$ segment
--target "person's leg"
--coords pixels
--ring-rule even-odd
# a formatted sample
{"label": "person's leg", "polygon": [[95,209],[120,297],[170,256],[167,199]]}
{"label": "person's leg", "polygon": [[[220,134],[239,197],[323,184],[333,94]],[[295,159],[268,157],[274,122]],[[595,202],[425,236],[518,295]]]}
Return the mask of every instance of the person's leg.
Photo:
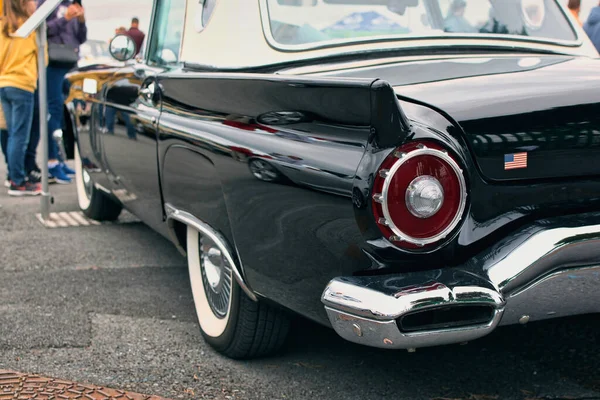
{"label": "person's leg", "polygon": [[[4,184],[5,187],[10,187],[9,169],[8,154],[8,150],[7,146],[8,142],[8,131],[4,129],[0,130],[0,145],[2,152],[4,156],[5,163],[7,167],[7,177]],[[2,106],[1,101],[0,103],[0,109]],[[3,114],[6,115],[5,111]]]}
{"label": "person's leg", "polygon": [[122,112],[122,117],[126,126],[127,134],[129,138],[133,140],[137,140],[137,134],[135,126],[131,123],[130,115],[126,112]]}
{"label": "person's leg", "polygon": [[48,97],[48,110],[50,114],[50,119],[48,124],[49,146],[49,162],[61,162],[61,157],[58,146],[53,135],[56,130],[62,130],[64,118],[63,110],[64,104],[64,96],[63,92],[64,78],[69,69],[65,68],[48,66],[48,73],[47,87]]}
{"label": "person's leg", "polygon": [[[7,90],[4,88],[0,88],[0,106],[2,107],[5,118],[6,119],[7,129],[10,129],[12,122],[12,102],[10,102],[7,96]],[[2,148],[5,155],[5,159],[7,166],[8,177],[8,181],[10,181],[10,174],[9,151],[8,145],[9,143],[9,131],[7,130],[2,132],[1,143]],[[10,187],[10,183],[8,186]]]}
{"label": "person's leg", "polygon": [[40,131],[39,108],[39,99],[37,90],[34,94],[34,107],[32,123],[31,128],[31,132],[29,142],[26,152],[25,161],[25,169],[28,176],[33,172],[40,172],[36,162],[37,150],[38,145],[40,140]]}
{"label": "person's leg", "polygon": [[[64,130],[66,126],[65,121],[65,116],[64,112],[61,112],[61,134],[60,139],[55,138],[55,142],[59,150],[59,158],[61,166],[63,171],[68,177],[73,178],[75,177],[76,171],[71,168],[67,165],[66,160],[67,155],[64,146]],[[71,84],[68,80],[63,78],[62,93],[61,105],[64,105],[65,99],[68,97],[71,86]],[[69,69],[63,69],[64,74],[63,77],[69,72]]]}
{"label": "person's leg", "polygon": [[106,124],[105,126],[108,134],[114,134],[114,129],[116,117],[116,110],[114,107],[106,106],[105,111],[105,118]]}
{"label": "person's leg", "polygon": [[[7,120],[8,130],[8,152],[11,187],[8,194],[13,194],[12,192],[20,192],[19,188],[25,187],[26,179],[24,162],[25,158],[25,153],[28,145],[33,115],[33,94],[29,92],[14,88],[4,88],[2,94],[2,101],[4,110],[8,112]],[[8,103],[8,108],[5,103]]]}
{"label": "person's leg", "polygon": [[7,170],[6,176],[4,180],[4,187],[9,188],[10,186],[10,174],[8,156],[8,131],[6,130],[1,130],[0,133],[0,143],[4,157],[5,163]]}
{"label": "person's leg", "polygon": [[64,171],[62,165],[62,159],[58,145],[54,136],[54,132],[58,130],[62,131],[63,121],[63,109],[64,103],[63,86],[64,78],[69,69],[49,66],[47,70],[48,72],[47,90],[48,102],[48,109],[50,116],[48,124],[48,162],[49,174],[55,179],[57,183],[66,184],[71,183],[71,179]]}
{"label": "person's leg", "polygon": [[8,151],[7,147],[8,139],[8,131],[3,129],[4,130],[0,130],[0,144],[7,168],[8,168]]}

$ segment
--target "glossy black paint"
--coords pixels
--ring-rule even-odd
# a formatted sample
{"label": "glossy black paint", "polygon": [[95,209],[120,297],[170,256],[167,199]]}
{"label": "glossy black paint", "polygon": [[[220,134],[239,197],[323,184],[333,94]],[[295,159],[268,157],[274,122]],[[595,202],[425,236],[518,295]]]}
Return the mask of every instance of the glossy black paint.
{"label": "glossy black paint", "polygon": [[[107,86],[113,79],[120,67],[102,66],[92,66],[67,76],[70,82],[70,94],[67,100],[67,108],[71,116],[72,127],[77,138],[77,145],[83,162],[95,183],[106,189],[111,185],[104,168],[106,163],[102,149],[101,132],[105,125],[104,105]],[[83,90],[85,80],[96,81],[96,94],[86,93]]]}
{"label": "glossy black paint", "polygon": [[[371,134],[371,101],[372,81],[338,81],[295,78],[222,76],[216,77],[189,73],[158,77],[162,91],[163,111],[160,121],[161,133],[159,147],[164,174],[165,201],[197,216],[220,230],[237,249],[244,273],[252,290],[278,303],[319,321],[327,321],[319,300],[320,292],[332,275],[346,275],[370,266],[370,259],[359,249],[363,240],[354,217],[352,191],[355,172]],[[285,178],[284,182],[262,182],[252,174],[249,163],[256,159],[272,164]],[[261,124],[258,120],[277,123],[268,126]],[[387,95],[395,101],[391,88]],[[315,296],[305,297],[310,291]]]}
{"label": "glossy black paint", "polygon": [[[597,160],[600,155],[600,79],[597,72],[600,67],[600,60],[559,56],[463,57],[445,59],[396,63],[373,68],[341,70],[324,74],[333,77],[376,77],[389,82],[400,96],[430,105],[450,116],[466,134],[469,147],[477,162],[479,169],[486,179],[499,181],[598,176],[600,172]],[[504,155],[528,151],[528,165],[527,169],[504,170]]]}
{"label": "glossy black paint", "polygon": [[164,223],[161,190],[158,172],[157,140],[158,136],[157,124],[160,113],[160,96],[156,95],[149,99],[141,94],[141,90],[150,87],[158,74],[166,70],[141,64],[135,64],[118,70],[106,86],[104,108],[105,127],[101,132],[105,169],[110,179],[109,188],[116,197],[134,214],[143,216],[144,222],[166,236],[167,232]]}
{"label": "glossy black paint", "polygon": [[[111,72],[102,92],[93,99],[90,134],[79,131],[79,151],[110,176],[107,186],[118,196],[125,195],[123,204],[159,232],[165,233],[163,206],[167,203],[192,214],[219,230],[236,248],[249,286],[260,295],[313,319],[328,323],[319,298],[325,285],[332,277],[445,268],[463,263],[534,220],[550,221],[560,215],[600,210],[600,168],[589,162],[598,152],[596,104],[600,103],[600,79],[591,74],[596,61],[563,57],[538,57],[535,66],[529,57],[502,56],[399,62],[368,69],[336,69],[336,65],[325,65],[312,76],[283,75],[202,73],[191,71],[154,71],[137,78],[133,67]],[[394,249],[381,235],[370,212],[372,178],[384,158],[405,140],[437,140],[455,154],[464,169],[469,189],[469,202],[463,222],[447,242],[427,254],[411,254]],[[103,106],[113,106],[127,113],[137,128],[135,141],[129,137],[126,122],[114,136],[101,131]],[[509,172],[498,169],[499,156],[524,149],[531,152],[531,168]],[[139,89],[155,83],[161,94],[149,104],[139,96]],[[252,163],[258,160],[277,176],[272,181],[253,173]],[[583,87],[569,74],[583,76],[588,83]],[[566,163],[556,168],[557,153]],[[574,162],[581,153],[584,162]],[[573,84],[578,90],[566,90]]]}

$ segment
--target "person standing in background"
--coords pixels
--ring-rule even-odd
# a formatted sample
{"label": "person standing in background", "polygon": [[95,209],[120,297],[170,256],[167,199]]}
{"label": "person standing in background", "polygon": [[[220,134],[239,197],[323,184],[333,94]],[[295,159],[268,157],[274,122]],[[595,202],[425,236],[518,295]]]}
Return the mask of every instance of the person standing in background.
{"label": "person standing in background", "polygon": [[598,51],[600,53],[600,5],[595,7],[591,10],[590,14],[587,20],[583,26],[583,28],[586,33]]}
{"label": "person standing in background", "polygon": [[39,56],[35,32],[26,38],[15,38],[10,36],[36,11],[36,0],[7,0],[3,5],[3,16],[0,22],[0,102],[6,122],[8,134],[4,137],[6,141],[3,145],[8,164],[9,177],[8,194],[12,196],[29,196],[42,194],[39,182],[32,182],[27,179],[25,168],[25,157],[30,137],[34,106],[34,93],[36,89],[38,77],[37,64]]}
{"label": "person standing in background", "polygon": [[139,29],[139,18],[133,18],[131,22],[131,28],[125,33],[132,38],[136,45],[136,57],[140,53],[145,37],[145,33]]}
{"label": "person standing in background", "polygon": [[575,19],[576,19],[580,26],[582,25],[580,18],[581,0],[569,0],[568,4],[568,8],[571,13]]}
{"label": "person standing in background", "polygon": [[448,14],[444,22],[444,29],[446,32],[459,33],[472,33],[477,31],[468,21],[464,16],[466,10],[467,4],[464,0],[454,0],[451,4],[449,9]]}
{"label": "person standing in background", "polygon": [[[47,71],[47,86],[48,108],[50,116],[48,124],[49,144],[49,160],[48,164],[50,179],[58,183],[67,184],[72,182],[71,176],[76,172],[69,168],[61,158],[59,147],[53,137],[62,137],[64,97],[63,88],[65,76],[71,69],[77,65],[77,60],[66,61],[53,55],[52,48],[62,44],[64,49],[72,51],[78,54],[80,45],[87,41],[87,29],[85,17],[85,11],[81,4],[81,0],[63,0],[47,20],[47,36],[50,52],[50,59]],[[32,137],[36,136],[39,142],[39,124],[37,119],[40,115],[34,115],[34,122],[32,132]],[[47,0],[38,0],[40,6]]]}
{"label": "person standing in background", "polygon": [[[8,133],[5,129],[0,129],[0,146],[6,161],[8,167],[7,150]],[[3,0],[0,0],[0,15],[4,17],[4,9]],[[10,186],[10,181],[7,179],[6,183],[5,181],[5,186]]]}

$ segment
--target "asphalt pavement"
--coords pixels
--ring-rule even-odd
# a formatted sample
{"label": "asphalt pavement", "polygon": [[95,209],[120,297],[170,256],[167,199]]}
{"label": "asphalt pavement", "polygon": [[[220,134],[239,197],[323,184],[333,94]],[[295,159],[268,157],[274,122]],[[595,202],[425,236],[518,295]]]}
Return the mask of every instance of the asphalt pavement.
{"label": "asphalt pavement", "polygon": [[[600,399],[600,317],[594,315],[502,328],[485,338],[467,345],[420,349],[415,353],[364,348],[344,341],[331,330],[298,318],[283,352],[275,357],[252,361],[233,361],[220,356],[205,344],[197,328],[185,261],[172,244],[127,213],[115,224],[47,229],[38,222],[39,198],[19,199],[9,198],[4,189],[0,191],[0,369],[39,374],[50,377],[171,398],[242,399],[459,399],[482,400],[505,399]],[[52,211],[77,211],[75,186],[54,186],[50,187],[55,199]],[[5,174],[4,166],[0,166],[0,178]]]}

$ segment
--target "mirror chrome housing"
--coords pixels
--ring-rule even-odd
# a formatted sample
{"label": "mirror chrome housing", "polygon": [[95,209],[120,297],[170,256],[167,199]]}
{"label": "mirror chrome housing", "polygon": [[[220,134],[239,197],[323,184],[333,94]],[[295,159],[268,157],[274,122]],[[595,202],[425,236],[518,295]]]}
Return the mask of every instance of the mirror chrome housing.
{"label": "mirror chrome housing", "polygon": [[109,46],[109,50],[112,57],[119,61],[126,61],[130,60],[134,58],[136,54],[136,44],[130,36],[121,34],[114,37],[111,41]]}

